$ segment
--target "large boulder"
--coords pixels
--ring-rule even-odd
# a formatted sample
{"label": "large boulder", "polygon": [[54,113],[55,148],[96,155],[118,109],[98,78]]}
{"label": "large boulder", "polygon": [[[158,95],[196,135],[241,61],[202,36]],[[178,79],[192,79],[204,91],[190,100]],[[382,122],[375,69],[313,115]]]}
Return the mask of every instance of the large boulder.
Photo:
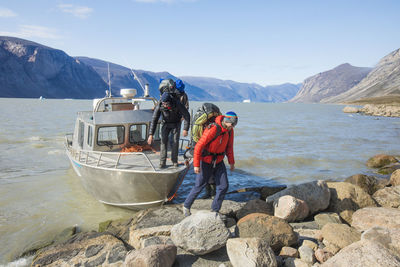
{"label": "large boulder", "polygon": [[288,222],[300,221],[307,217],[309,213],[309,208],[306,202],[289,195],[286,195],[281,197],[274,201],[273,206],[274,204],[274,216],[285,220]]}
{"label": "large boulder", "polygon": [[277,263],[275,255],[273,251],[266,240],[259,238],[234,238],[228,240],[226,245],[229,258],[233,266],[236,267],[249,266],[247,267],[255,266],[253,267],[264,266],[277,267]]}
{"label": "large boulder", "polygon": [[361,237],[361,240],[368,240],[375,243],[379,243],[388,249],[400,256],[400,228],[396,229],[391,229],[380,227],[372,227],[364,232]]}
{"label": "large boulder", "polygon": [[364,231],[376,226],[392,229],[400,229],[400,209],[380,207],[368,207],[356,211],[353,215],[352,222],[352,226],[360,231]]}
{"label": "large boulder", "polygon": [[[236,217],[236,213],[247,203],[242,202],[238,202],[230,200],[224,200],[222,204],[221,208],[219,212],[220,213],[227,216],[232,217]],[[213,201],[212,199],[196,199],[192,205],[191,208],[193,211],[198,210],[203,210],[210,211],[211,209],[211,205]]]}
{"label": "large boulder", "polygon": [[133,250],[129,252],[125,259],[124,266],[129,267],[171,267],[174,263],[177,252],[177,248],[173,245],[154,245],[138,250]]}
{"label": "large boulder", "polygon": [[241,209],[237,211],[236,215],[237,219],[240,219],[251,213],[264,213],[269,215],[273,215],[274,213],[274,209],[272,203],[268,203],[265,201],[258,199],[253,199],[255,200],[251,200],[244,205]]}
{"label": "large boulder", "polygon": [[331,192],[330,196],[331,196],[329,208],[330,211],[338,213],[343,220],[350,224],[353,212],[361,208],[372,206],[374,207],[377,206],[375,202],[369,194],[359,187],[355,185],[349,183],[343,182],[331,182],[327,184]]}
{"label": "large boulder", "polygon": [[315,181],[292,186],[285,189],[271,196],[267,197],[266,201],[269,203],[273,203],[276,200],[285,195],[289,195],[302,200],[306,202],[310,210],[310,214],[314,214],[319,211],[325,210],[329,205],[330,196],[330,192],[326,182],[322,180],[317,180],[319,181]]}
{"label": "large boulder", "polygon": [[389,183],[393,186],[397,186],[400,185],[400,170],[395,170],[391,175]]}
{"label": "large boulder", "polygon": [[400,207],[400,186],[397,186],[393,187],[387,187],[379,190],[372,195],[374,199],[379,205],[383,207],[398,208]]}
{"label": "large boulder", "polygon": [[133,229],[130,233],[129,240],[129,244],[133,247],[138,250],[150,245],[163,244],[172,243],[169,238],[173,225],[165,225],[163,226],[153,227],[149,228]]}
{"label": "large boulder", "polygon": [[323,242],[327,247],[331,247],[334,251],[338,251],[343,248],[355,242],[359,241],[361,237],[361,233],[357,230],[345,224],[332,223],[328,223],[322,228],[322,232]]}
{"label": "large boulder", "polygon": [[397,160],[394,156],[382,154],[378,154],[368,159],[367,164],[368,167],[373,168],[379,168],[383,167],[392,163],[396,163],[397,161]]}
{"label": "large boulder", "polygon": [[298,238],[293,229],[285,220],[272,216],[266,214],[258,213],[254,213],[246,216],[239,220],[237,224],[238,229],[239,237],[244,238],[248,238],[257,237],[265,239],[269,244],[274,251],[280,251],[281,248],[285,246],[290,246],[296,243]]}
{"label": "large boulder", "polygon": [[366,240],[361,240],[350,245],[344,248],[338,253],[334,256],[321,265],[321,267],[336,267],[341,266],[364,267],[375,267],[379,266],[392,267],[396,267],[400,266],[400,261],[398,257],[393,253],[380,244]]}
{"label": "large boulder", "polygon": [[350,183],[354,185],[358,186],[371,195],[375,193],[378,190],[386,186],[386,180],[381,179],[379,180],[375,177],[362,174],[357,174],[347,178],[344,182]]}
{"label": "large boulder", "polygon": [[175,245],[183,249],[196,255],[203,255],[216,250],[226,245],[226,242],[230,236],[230,231],[226,228],[224,223],[220,216],[216,212],[200,211],[188,217],[187,217],[171,229],[171,239]]}
{"label": "large boulder", "polygon": [[43,249],[38,252],[32,263],[32,266],[97,266],[101,265],[114,266],[121,266],[125,259],[127,251],[122,241],[107,233],[100,233],[92,231],[93,232],[81,233],[77,234],[68,240],[57,245],[53,245]]}
{"label": "large boulder", "polygon": [[168,205],[156,208],[152,208],[140,211],[136,216],[131,223],[130,231],[137,229],[148,228],[160,226],[165,225],[174,225],[180,222],[185,218],[182,209],[182,205]]}

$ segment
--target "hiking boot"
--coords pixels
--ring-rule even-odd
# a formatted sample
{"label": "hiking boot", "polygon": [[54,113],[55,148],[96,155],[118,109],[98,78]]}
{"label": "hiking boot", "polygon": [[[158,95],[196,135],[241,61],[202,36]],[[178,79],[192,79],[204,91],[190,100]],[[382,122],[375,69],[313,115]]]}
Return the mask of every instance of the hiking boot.
{"label": "hiking boot", "polygon": [[183,213],[185,217],[187,217],[191,215],[190,209],[187,208],[183,206]]}
{"label": "hiking boot", "polygon": [[218,215],[226,226],[227,223],[227,216],[223,214],[222,214],[219,212],[211,211],[214,212],[215,212],[215,216],[218,217]]}
{"label": "hiking boot", "polygon": [[164,162],[160,162],[159,167],[160,168],[166,168],[166,163]]}

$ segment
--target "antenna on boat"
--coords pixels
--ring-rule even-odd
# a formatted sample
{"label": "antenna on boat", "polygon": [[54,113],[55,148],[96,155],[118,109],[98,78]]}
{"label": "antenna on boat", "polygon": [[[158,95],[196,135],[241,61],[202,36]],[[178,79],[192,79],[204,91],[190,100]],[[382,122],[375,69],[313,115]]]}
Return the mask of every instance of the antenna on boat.
{"label": "antenna on boat", "polygon": [[111,89],[111,85],[110,72],[109,63],[107,63],[108,67],[108,80],[109,90],[106,91],[106,93],[107,97],[111,97],[112,96]]}
{"label": "antenna on boat", "polygon": [[[140,86],[144,93],[144,96],[147,97],[149,96],[149,93],[148,84],[145,85],[145,88],[142,84],[139,78],[131,67],[128,68],[130,69],[133,76],[135,80],[137,80]],[[124,57],[125,64],[128,65],[129,65],[126,61]]]}

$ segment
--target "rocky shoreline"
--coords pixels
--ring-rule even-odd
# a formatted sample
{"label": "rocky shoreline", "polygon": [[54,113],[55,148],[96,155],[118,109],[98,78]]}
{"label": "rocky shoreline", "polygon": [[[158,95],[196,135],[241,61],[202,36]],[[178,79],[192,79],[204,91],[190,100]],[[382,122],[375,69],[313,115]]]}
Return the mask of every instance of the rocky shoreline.
{"label": "rocky shoreline", "polygon": [[347,106],[343,108],[343,112],[348,113],[361,113],[367,115],[374,116],[395,117],[400,117],[400,104],[367,104],[362,107],[362,108],[351,106]]}
{"label": "rocky shoreline", "polygon": [[70,229],[58,236],[52,244],[40,249],[29,251],[34,254],[32,266],[288,266],[400,266],[400,164],[397,157],[379,154],[368,160],[367,166],[386,173],[386,179],[360,174],[354,175],[341,182],[333,182],[320,180],[291,186],[280,191],[266,188],[264,192],[271,190],[271,194],[246,202],[224,201],[219,215],[209,211],[212,199],[197,199],[192,207],[192,215],[185,218],[182,212],[182,204],[167,205],[138,212],[134,217],[127,220],[107,221],[100,224],[98,231],[76,233]]}

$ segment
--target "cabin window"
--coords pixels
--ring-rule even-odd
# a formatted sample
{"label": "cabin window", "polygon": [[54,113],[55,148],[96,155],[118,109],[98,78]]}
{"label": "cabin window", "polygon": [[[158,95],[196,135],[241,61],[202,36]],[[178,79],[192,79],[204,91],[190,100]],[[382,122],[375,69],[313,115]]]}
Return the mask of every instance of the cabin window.
{"label": "cabin window", "polygon": [[160,131],[160,123],[158,123],[154,134],[153,137],[154,140],[161,140]]}
{"label": "cabin window", "polygon": [[124,134],[125,130],[124,126],[109,126],[105,127],[101,127],[98,129],[98,133],[97,144],[101,146],[106,146],[123,144],[124,142]]}
{"label": "cabin window", "polygon": [[79,120],[78,136],[78,143],[81,148],[83,147],[84,139],[84,122],[80,121]]}
{"label": "cabin window", "polygon": [[145,124],[135,124],[137,125],[132,125],[130,126],[129,137],[129,142],[132,143],[136,143],[145,141],[147,136],[146,137],[147,131],[147,125]]}
{"label": "cabin window", "polygon": [[87,139],[87,144],[91,147],[92,147],[93,141],[93,130],[92,126],[89,125],[88,128],[88,133],[87,131],[88,136]]}

